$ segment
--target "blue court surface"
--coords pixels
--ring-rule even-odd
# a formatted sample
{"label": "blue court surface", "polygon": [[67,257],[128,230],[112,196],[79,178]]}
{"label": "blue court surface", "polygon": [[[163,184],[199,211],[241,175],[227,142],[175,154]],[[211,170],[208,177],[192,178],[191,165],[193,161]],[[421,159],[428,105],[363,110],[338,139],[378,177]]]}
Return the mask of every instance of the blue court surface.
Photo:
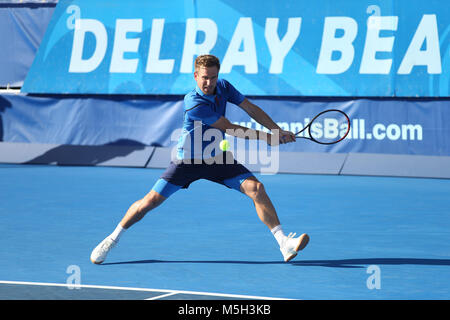
{"label": "blue court surface", "polygon": [[17,165],[0,165],[0,299],[308,299],[398,299],[403,300],[426,299],[450,299],[450,180],[322,175],[256,175],[263,183],[276,208],[285,231],[310,234],[310,244],[290,263],[283,262],[277,243],[268,229],[257,217],[252,201],[238,192],[207,181],[197,181],[187,190],[178,191],[169,200],[127,231],[102,265],[93,265],[89,259],[92,249],[113,230],[131,204],[146,194],[163,171],[159,169]]}

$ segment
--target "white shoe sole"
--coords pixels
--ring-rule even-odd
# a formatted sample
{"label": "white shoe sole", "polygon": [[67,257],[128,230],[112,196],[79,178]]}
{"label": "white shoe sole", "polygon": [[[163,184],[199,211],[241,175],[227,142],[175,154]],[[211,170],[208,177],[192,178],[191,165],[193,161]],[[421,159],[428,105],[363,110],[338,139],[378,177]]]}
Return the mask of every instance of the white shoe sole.
{"label": "white shoe sole", "polygon": [[105,260],[101,261],[95,261],[91,259],[90,260],[93,264],[97,264],[98,265],[103,263],[104,261]]}
{"label": "white shoe sole", "polygon": [[299,241],[296,247],[294,249],[295,251],[296,252],[285,259],[285,262],[288,262],[297,256],[298,252],[299,251],[303,250],[306,247],[309,242],[310,237],[306,234],[302,234],[299,238]]}
{"label": "white shoe sole", "polygon": [[[117,244],[114,240],[106,238],[101,242],[97,245],[97,246],[92,252],[90,256],[90,260],[93,264],[97,264],[98,265],[103,263],[106,259],[106,257],[110,250]],[[93,256],[99,258],[103,255],[98,254],[99,253],[97,251],[101,249],[106,240],[111,240],[113,244],[111,244],[108,250],[104,255],[103,258],[105,259],[101,260],[97,260],[94,258],[93,260]],[[94,256],[94,252],[97,252],[97,254],[95,254]]]}

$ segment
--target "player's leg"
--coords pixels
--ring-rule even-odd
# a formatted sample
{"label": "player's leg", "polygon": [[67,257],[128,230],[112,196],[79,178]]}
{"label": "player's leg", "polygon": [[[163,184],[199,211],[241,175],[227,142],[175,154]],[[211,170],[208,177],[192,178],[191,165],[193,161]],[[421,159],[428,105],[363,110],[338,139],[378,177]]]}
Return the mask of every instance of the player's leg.
{"label": "player's leg", "polygon": [[299,251],[306,247],[309,241],[309,237],[306,233],[294,239],[296,233],[285,236],[275,209],[270,199],[265,190],[264,185],[253,176],[251,176],[241,183],[240,191],[250,197],[253,201],[258,215],[260,219],[271,231],[279,245],[285,261],[289,261],[295,257]]}
{"label": "player's leg", "polygon": [[118,243],[120,237],[127,229],[140,220],[150,211],[162,204],[168,197],[181,188],[181,187],[170,183],[163,179],[159,179],[155,184],[150,192],[143,198],[135,202],[131,205],[122,219],[113,232],[102,241],[96,247],[92,252],[90,258],[93,263],[98,264],[102,263],[111,249]]}
{"label": "player's leg", "polygon": [[195,179],[189,172],[189,166],[185,166],[181,163],[177,163],[171,162],[159,180],[154,185],[149,193],[144,197],[131,205],[122,219],[113,232],[102,241],[91,253],[91,261],[94,263],[99,264],[103,262],[109,252],[117,243],[120,237],[127,229],[140,220],[150,211],[154,209],[160,205],[175,192],[184,187],[186,187]]}
{"label": "player's leg", "polygon": [[120,225],[122,228],[127,229],[137,222],[141,220],[148,212],[154,209],[163,203],[167,198],[152,189],[145,197],[135,202],[130,206],[122,220],[121,219]]}
{"label": "player's leg", "polygon": [[[253,200],[257,214],[261,221],[271,230],[280,225],[280,223],[275,209],[265,190],[264,185],[244,166],[236,161],[232,156],[227,154],[226,163],[211,168],[211,176],[207,178],[213,181],[219,182],[231,188],[241,192],[249,197]],[[217,177],[213,176],[217,173]]]}
{"label": "player's leg", "polygon": [[282,228],[276,211],[262,183],[246,168],[231,157],[232,163],[228,158],[226,163],[212,168],[211,174],[207,179],[221,183],[231,188],[241,192],[249,197],[253,200],[257,214],[260,219],[271,231],[279,245],[285,261],[289,261],[296,256],[298,251],[303,249],[308,244],[309,236],[303,233],[300,237],[294,238],[295,234],[285,235]]}
{"label": "player's leg", "polygon": [[280,222],[275,209],[272,203],[265,190],[264,185],[253,176],[246,179],[240,186],[241,192],[247,195],[253,200],[257,214],[261,221],[271,230],[280,224]]}

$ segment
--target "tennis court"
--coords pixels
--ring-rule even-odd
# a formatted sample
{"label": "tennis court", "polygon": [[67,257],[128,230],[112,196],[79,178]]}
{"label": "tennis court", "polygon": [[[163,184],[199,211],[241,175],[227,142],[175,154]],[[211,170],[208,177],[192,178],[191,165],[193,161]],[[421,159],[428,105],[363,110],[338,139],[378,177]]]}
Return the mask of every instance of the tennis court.
{"label": "tennis court", "polygon": [[270,232],[258,219],[251,200],[230,189],[204,180],[193,183],[189,189],[178,191],[169,200],[127,231],[102,265],[94,265],[89,260],[90,252],[117,224],[130,204],[147,193],[163,170],[153,169],[1,164],[0,169],[0,233],[2,248],[0,252],[0,299],[316,299],[450,299],[450,228],[449,209],[450,179],[433,179],[291,174],[258,175],[274,204],[285,230],[299,233],[306,232],[312,237],[309,246],[289,263],[283,262],[278,246]]}
{"label": "tennis court", "polygon": [[[0,59],[0,297],[17,311],[19,300],[153,300],[186,305],[177,315],[203,315],[188,312],[187,301],[229,303],[235,300],[283,303],[298,311],[299,300],[414,300],[450,300],[450,12],[442,0],[313,1],[233,0],[184,1],[152,1],[92,0],[0,0],[0,44],[5,44]],[[200,177],[224,183],[236,190],[202,179],[177,192],[135,225],[141,214],[163,199],[154,193],[129,211],[124,227],[131,225],[101,265],[91,263],[103,261],[104,237],[120,234],[118,224],[133,203],[147,195],[160,177],[156,190],[163,197]],[[195,167],[198,159],[215,160],[227,150],[262,182],[271,201],[250,182],[238,184],[249,173],[238,165]],[[308,246],[287,263],[303,243],[283,236],[269,201],[273,203],[285,234],[310,235]],[[240,187],[256,201],[261,221],[250,198],[237,191]],[[226,316],[242,316],[226,306]],[[194,159],[192,167],[182,167]]]}

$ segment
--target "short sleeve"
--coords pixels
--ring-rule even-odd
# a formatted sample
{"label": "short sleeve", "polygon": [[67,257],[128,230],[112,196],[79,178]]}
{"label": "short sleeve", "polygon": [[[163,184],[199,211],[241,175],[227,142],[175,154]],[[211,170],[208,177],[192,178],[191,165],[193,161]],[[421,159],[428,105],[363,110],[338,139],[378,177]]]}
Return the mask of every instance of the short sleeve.
{"label": "short sleeve", "polygon": [[202,121],[202,123],[209,125],[211,125],[217,121],[221,116],[219,113],[213,111],[209,105],[205,104],[201,104],[191,108],[186,111],[189,118],[195,121]]}
{"label": "short sleeve", "polygon": [[226,80],[223,80],[225,88],[226,88],[227,92],[227,100],[232,103],[236,105],[238,105],[242,103],[244,101],[245,97],[245,96],[240,93],[233,85]]}

